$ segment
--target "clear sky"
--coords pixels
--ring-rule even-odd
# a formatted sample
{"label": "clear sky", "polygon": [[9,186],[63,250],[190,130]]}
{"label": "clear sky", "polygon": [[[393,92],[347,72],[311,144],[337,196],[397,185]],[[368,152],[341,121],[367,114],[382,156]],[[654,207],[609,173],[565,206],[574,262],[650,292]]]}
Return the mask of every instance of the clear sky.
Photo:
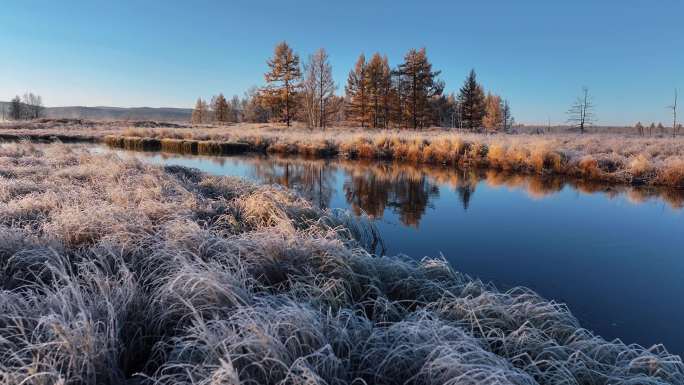
{"label": "clear sky", "polygon": [[475,68],[485,88],[508,98],[518,122],[565,122],[567,109],[585,84],[589,87],[596,105],[596,113],[600,124],[671,121],[667,109],[676,86],[684,97],[684,0],[466,1],[350,1],[242,1],[125,1],[51,1],[24,0],[2,2],[0,15],[0,101],[29,90],[42,95],[47,106],[83,105],[191,107],[198,96],[208,97],[219,92],[242,95],[249,86],[262,85],[265,61],[278,41],[286,40],[304,59],[318,47],[326,47],[331,57],[339,93],[343,92],[347,75],[361,51],[369,57],[375,50],[387,55],[394,66],[409,48],[426,47],[435,69],[441,70],[448,91],[457,91],[470,68]]}

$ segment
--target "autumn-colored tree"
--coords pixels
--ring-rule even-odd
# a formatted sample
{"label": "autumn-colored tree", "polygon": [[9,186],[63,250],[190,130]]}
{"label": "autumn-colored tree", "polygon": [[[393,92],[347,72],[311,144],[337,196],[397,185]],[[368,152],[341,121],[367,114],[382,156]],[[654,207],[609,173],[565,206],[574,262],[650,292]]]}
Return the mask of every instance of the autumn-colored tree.
{"label": "autumn-colored tree", "polygon": [[298,90],[300,86],[301,73],[299,56],[295,54],[286,42],[281,42],[275,48],[273,57],[267,61],[269,70],[265,75],[265,79],[268,84],[268,86],[262,90],[262,96],[261,100],[271,108],[273,112],[280,114],[280,120],[285,122],[289,128],[297,107]]}
{"label": "autumn-colored tree", "polygon": [[483,127],[488,131],[493,132],[498,131],[503,128],[503,120],[502,103],[501,98],[497,95],[491,94],[489,92],[485,98],[485,115],[483,119]]}
{"label": "autumn-colored tree", "polygon": [[375,128],[383,127],[387,127],[389,122],[389,115],[391,99],[391,70],[386,56],[382,57],[379,53],[375,53],[367,65],[367,92],[370,106],[369,111],[369,117],[370,125]]}
{"label": "autumn-colored tree", "polygon": [[256,87],[251,87],[245,92],[244,96],[240,102],[240,108],[243,121],[258,123],[264,123],[269,121],[269,109],[265,107],[261,99],[261,91]]}
{"label": "autumn-colored tree", "polygon": [[412,49],[405,55],[403,63],[398,66],[396,74],[404,80],[401,83],[405,106],[404,113],[406,120],[412,128],[427,127],[433,124],[432,118],[431,101],[433,97],[441,95],[444,85],[440,80],[436,80],[441,71],[432,71],[432,66],[428,60],[425,48],[418,50]]}
{"label": "autumn-colored tree", "polygon": [[460,90],[459,97],[460,112],[461,126],[469,130],[479,130],[482,126],[482,120],[485,114],[485,95],[482,86],[478,83],[475,71],[471,70],[463,86]]}
{"label": "autumn-colored tree", "polygon": [[331,103],[336,87],[332,75],[332,66],[330,65],[328,56],[325,50],[321,48],[314,54],[310,56],[308,61],[305,66],[305,77],[302,88],[302,95],[305,117],[309,127],[325,127],[335,112]]}
{"label": "autumn-colored tree", "polygon": [[208,121],[208,106],[206,102],[202,98],[198,98],[195,107],[192,112],[191,121],[196,124],[200,124],[204,123]]}
{"label": "autumn-colored tree", "polygon": [[224,124],[230,120],[230,106],[225,98],[222,93],[212,98],[211,103],[211,109],[213,110],[214,116],[215,121],[220,124]]}
{"label": "autumn-colored tree", "polygon": [[365,55],[361,54],[358,59],[353,70],[349,74],[345,91],[348,102],[347,109],[347,120],[358,123],[363,127],[367,126],[369,110],[367,67]]}

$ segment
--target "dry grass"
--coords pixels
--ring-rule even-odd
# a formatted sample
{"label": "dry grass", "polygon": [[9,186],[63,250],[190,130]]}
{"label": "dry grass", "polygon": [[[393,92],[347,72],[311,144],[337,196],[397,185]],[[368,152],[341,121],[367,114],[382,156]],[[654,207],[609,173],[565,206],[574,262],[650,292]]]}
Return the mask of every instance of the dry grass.
{"label": "dry grass", "polygon": [[161,168],[59,145],[36,148],[27,143],[0,146],[0,379],[3,384],[398,384],[684,384],[684,364],[660,345],[649,349],[602,339],[584,330],[566,308],[522,288],[504,292],[453,271],[442,259],[427,259],[419,263],[397,258],[370,256],[361,245],[374,236],[372,230],[342,214],[317,210],[300,198],[279,188],[252,185],[233,178],[213,177],[180,167]]}

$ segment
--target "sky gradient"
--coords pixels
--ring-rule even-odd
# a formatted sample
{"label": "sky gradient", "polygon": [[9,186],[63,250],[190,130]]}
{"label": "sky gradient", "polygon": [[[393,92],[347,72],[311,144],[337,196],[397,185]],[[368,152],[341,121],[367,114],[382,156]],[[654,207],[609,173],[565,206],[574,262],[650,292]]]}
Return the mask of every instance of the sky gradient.
{"label": "sky gradient", "polygon": [[4,2],[0,10],[0,101],[31,90],[43,96],[45,105],[191,107],[198,96],[242,94],[249,86],[262,86],[265,63],[277,42],[286,40],[304,59],[318,47],[324,47],[330,54],[339,93],[343,93],[347,75],[361,52],[369,56],[377,51],[388,55],[392,67],[400,62],[407,49],[425,47],[434,69],[441,70],[447,93],[458,90],[469,70],[474,67],[483,86],[509,100],[518,123],[564,123],[567,109],[585,84],[593,95],[599,124],[632,124],[637,121],[672,123],[666,106],[671,104],[675,86],[684,95],[684,0],[528,1],[336,1],[114,1],[21,1]]}

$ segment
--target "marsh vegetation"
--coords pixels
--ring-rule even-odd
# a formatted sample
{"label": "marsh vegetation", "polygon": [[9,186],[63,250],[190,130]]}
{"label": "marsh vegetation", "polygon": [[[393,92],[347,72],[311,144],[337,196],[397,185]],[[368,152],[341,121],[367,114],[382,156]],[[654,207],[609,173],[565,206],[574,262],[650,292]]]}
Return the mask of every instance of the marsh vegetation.
{"label": "marsh vegetation", "polygon": [[212,176],[177,166],[161,167],[59,145],[38,148],[21,142],[0,147],[0,259],[2,275],[0,298],[0,375],[6,384],[121,384],[129,381],[160,384],[283,383],[342,384],[448,383],[499,384],[617,383],[662,384],[684,382],[684,365],[660,345],[649,349],[606,340],[583,329],[565,306],[542,298],[528,289],[516,288],[503,292],[488,284],[456,272],[442,259],[413,260],[372,256],[363,246],[376,237],[372,226],[343,214],[315,208],[307,201],[282,188],[256,185],[232,178]]}

